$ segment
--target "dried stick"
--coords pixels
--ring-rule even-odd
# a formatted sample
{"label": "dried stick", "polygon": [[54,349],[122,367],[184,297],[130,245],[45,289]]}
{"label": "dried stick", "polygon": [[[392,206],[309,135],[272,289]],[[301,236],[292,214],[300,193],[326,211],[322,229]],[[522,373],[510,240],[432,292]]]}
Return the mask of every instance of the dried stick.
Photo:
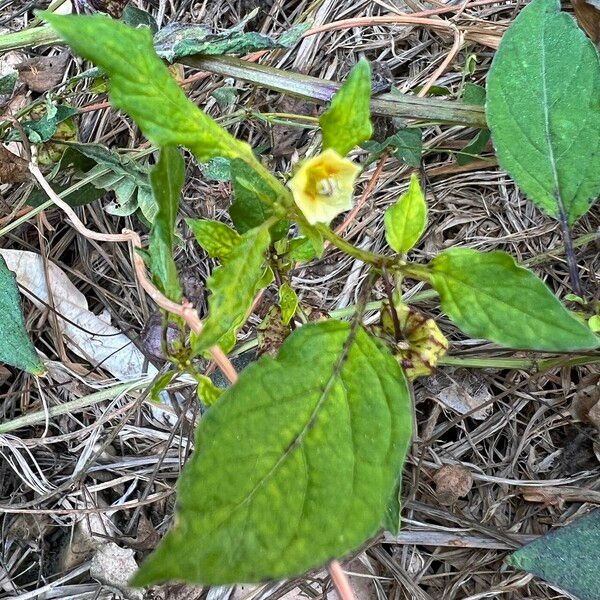
{"label": "dried stick", "polygon": [[[142,247],[139,235],[132,230],[124,229],[121,234],[105,234],[88,229],[80,220],[72,208],[57,195],[48,183],[36,164],[33,156],[28,168],[36,180],[49,197],[67,216],[76,230],[87,239],[105,242],[130,242],[134,248],[132,255],[136,275],[142,287],[157,305],[169,312],[179,316],[185,321],[192,331],[198,334],[202,331],[202,323],[197,312],[191,303],[187,301],[181,304],[175,303],[163,295],[152,283],[148,278],[143,258],[134,249]],[[238,378],[238,374],[226,355],[217,345],[210,349],[211,356],[228,380],[233,384]],[[32,154],[36,150],[32,148]]]}
{"label": "dried stick", "polygon": [[341,600],[355,600],[355,597],[348,579],[340,564],[336,559],[329,564],[328,570]]}

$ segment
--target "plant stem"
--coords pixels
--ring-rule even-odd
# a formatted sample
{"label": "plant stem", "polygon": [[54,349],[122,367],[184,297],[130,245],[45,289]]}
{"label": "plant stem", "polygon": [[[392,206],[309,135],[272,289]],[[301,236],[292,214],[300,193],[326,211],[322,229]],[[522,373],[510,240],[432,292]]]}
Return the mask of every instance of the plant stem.
{"label": "plant stem", "polygon": [[560,367],[565,367],[580,366],[600,363],[600,354],[589,354],[591,355],[572,356],[568,356],[540,359],[489,357],[467,357],[448,355],[441,357],[438,361],[438,365],[443,366],[452,366],[466,368],[520,369],[529,371],[544,372],[550,369]]}
{"label": "plant stem", "polygon": [[[323,104],[329,103],[341,84],[293,72],[286,71],[260,64],[253,63],[229,56],[191,56],[180,59],[180,63],[224,76],[238,78],[268,89]],[[485,113],[482,107],[468,105],[455,101],[441,101],[434,98],[419,98],[407,95],[399,96],[388,94],[380,94],[371,100],[371,112],[376,115],[410,118],[457,124],[473,127],[486,127]]]}
{"label": "plant stem", "polygon": [[559,222],[563,236],[565,253],[568,267],[572,290],[578,296],[583,297],[583,292],[579,276],[579,270],[575,253],[571,234],[562,202],[559,202]]}
{"label": "plant stem", "polygon": [[356,247],[339,236],[334,232],[326,224],[316,224],[314,227],[323,237],[340,250],[351,256],[368,264],[378,267],[386,266],[391,267],[396,265],[397,259],[393,257],[388,257],[365,250]]}
{"label": "plant stem", "polygon": [[110,400],[134,390],[146,387],[153,381],[153,377],[146,377],[132,382],[123,383],[83,397],[51,407],[46,411],[40,411],[32,412],[0,424],[0,434],[4,434],[25,427],[44,422],[49,417],[53,417],[81,410],[106,400]]}
{"label": "plant stem", "polygon": [[13,50],[24,48],[28,48],[43,45],[65,45],[60,37],[51,27],[46,25],[46,26],[37,27],[16,32],[0,36],[0,53],[4,53]]}

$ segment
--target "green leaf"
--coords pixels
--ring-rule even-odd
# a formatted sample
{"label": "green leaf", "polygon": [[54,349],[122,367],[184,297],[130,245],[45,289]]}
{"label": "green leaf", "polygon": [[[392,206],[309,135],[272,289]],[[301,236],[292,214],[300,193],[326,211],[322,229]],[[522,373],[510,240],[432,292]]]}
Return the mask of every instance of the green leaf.
{"label": "green leaf", "polygon": [[362,329],[352,330],[350,325],[335,320],[300,327],[285,341],[276,360],[265,356],[242,371],[239,379],[206,414],[197,431],[196,450],[179,480],[176,524],[136,575],[132,584],[140,586],[176,579],[205,585],[276,580],[295,576],[355,549],[378,531],[400,473],[411,436],[411,405],[406,381],[396,360]]}
{"label": "green leaf", "polygon": [[[59,125],[77,113],[77,110],[72,107],[65,105],[49,105],[47,111],[40,119],[27,121],[22,123],[23,130],[25,131],[29,140],[33,143],[37,144],[46,142],[52,138],[56,132]],[[18,139],[16,135],[11,137]]]}
{"label": "green leaf", "polygon": [[394,134],[387,138],[382,142],[367,141],[361,146],[371,154],[366,164],[371,163],[378,159],[385,150],[391,149],[393,155],[402,163],[416,168],[420,167],[422,151],[422,131],[418,128],[404,128],[399,130]]}
{"label": "green leaf", "polygon": [[289,241],[289,247],[287,255],[290,260],[294,262],[306,262],[313,259],[317,256],[315,249],[311,240],[305,237],[297,237]]}
{"label": "green leaf", "polygon": [[352,149],[370,138],[373,132],[370,117],[371,71],[368,61],[361,59],[353,69],[340,89],[333,98],[329,109],[320,117],[319,121],[323,136],[323,149],[332,148],[343,157]]}
{"label": "green leaf", "polygon": [[234,230],[219,221],[189,218],[185,221],[191,229],[198,243],[207,253],[210,257],[219,259],[222,263],[227,261],[236,247],[242,242],[242,237]]}
{"label": "green leaf", "polygon": [[457,248],[444,251],[432,261],[431,283],[440,296],[442,309],[464,332],[473,337],[487,339],[507,347],[557,352],[593,349],[600,345],[600,340],[584,325],[577,321],[552,293],[545,284],[530,271],[517,265],[511,256],[503,252],[482,253],[474,250]]}
{"label": "green leaf", "polygon": [[[67,165],[74,161],[77,166],[86,168],[85,178],[92,178],[92,184],[99,189],[115,191],[115,201],[105,206],[106,212],[116,216],[127,216],[132,214],[139,208],[146,219],[150,222],[154,222],[158,207],[152,192],[147,165],[140,164],[129,156],[112,151],[100,144],[69,143],[61,163]],[[89,169],[89,162],[96,165]]]}
{"label": "green leaf", "polygon": [[158,26],[153,16],[149,13],[136,7],[133,3],[128,3],[123,12],[121,20],[132,27],[147,26],[154,34],[158,31]]}
{"label": "green leaf", "polygon": [[175,302],[181,302],[182,292],[177,270],[173,255],[175,227],[180,197],[185,177],[185,164],[180,152],[176,147],[166,146],[161,149],[159,161],[150,173],[150,179],[154,196],[158,206],[158,210],[151,229],[149,251],[153,278],[159,289],[171,300]]}
{"label": "green leaf", "polygon": [[257,51],[278,48],[287,48],[295,44],[311,25],[305,23],[293,26],[283,35],[275,39],[265,34],[254,32],[244,32],[243,28],[252,17],[252,13],[231,29],[227,29],[214,33],[211,28],[203,24],[194,24],[171,22],[157,33],[154,38],[155,48],[159,56],[170,62],[182,57],[196,54],[211,55],[236,54],[244,54]]}
{"label": "green leaf", "polygon": [[245,320],[264,272],[265,253],[270,244],[270,235],[265,225],[247,232],[241,236],[241,241],[232,251],[225,264],[214,270],[207,282],[207,286],[211,293],[209,300],[209,313],[201,333],[192,337],[192,347],[197,354],[219,343],[223,336],[241,326]]}
{"label": "green leaf", "polygon": [[411,176],[408,190],[400,196],[398,201],[387,209],[384,218],[386,239],[389,246],[398,253],[405,254],[418,242],[425,229],[427,222],[427,205],[417,176],[414,172]]}
{"label": "green leaf", "polygon": [[161,393],[166,389],[173,379],[177,374],[177,371],[168,371],[157,378],[152,386],[150,390],[150,395],[152,402],[159,404],[163,401],[161,397]]}
{"label": "green leaf", "polygon": [[545,535],[515,552],[506,559],[509,564],[538,576],[551,584],[556,585],[580,600],[597,600],[600,587],[600,522],[600,510],[595,510],[585,516],[578,519],[566,526],[553,529]]}
{"label": "green leaf", "polygon": [[532,201],[555,219],[564,219],[571,225],[590,208],[600,192],[600,65],[597,50],[570,15],[560,12],[560,0],[534,0],[524,8],[503,37],[487,79],[487,118],[499,162]]}
{"label": "green leaf", "polygon": [[479,85],[468,82],[464,84],[463,90],[462,101],[467,104],[482,106],[485,104],[486,96],[486,91],[484,87]]}
{"label": "green leaf", "polygon": [[[457,163],[462,166],[470,163],[484,150],[491,136],[489,129],[481,129],[474,137],[461,151],[456,154]],[[464,87],[462,100],[468,104],[479,105],[484,106],[486,97],[486,91],[484,87],[470,83],[465,83]]]}
{"label": "green leaf", "polygon": [[279,297],[282,321],[286,325],[288,325],[294,316],[298,306],[298,298],[296,293],[288,283],[283,283],[279,290]]}
{"label": "green leaf", "polygon": [[205,163],[201,164],[200,168],[205,178],[209,180],[223,182],[232,180],[231,179],[230,160],[222,157],[216,157]]}
{"label": "green leaf", "polygon": [[203,375],[197,374],[196,377],[198,381],[197,394],[199,400],[206,406],[212,406],[221,397],[223,390],[215,385],[209,377]]}
{"label": "green leaf", "polygon": [[23,370],[37,376],[44,374],[46,370],[34,348],[26,330],[24,321],[21,311],[20,298],[14,274],[9,270],[3,257],[0,254],[0,335],[2,339],[0,346],[0,361]]}
{"label": "green leaf", "polygon": [[145,27],[135,29],[104,15],[82,16],[61,16],[47,12],[40,13],[77,53],[104,69],[110,78],[110,95],[113,104],[131,116],[149,140],[160,147],[181,145],[189,148],[201,162],[217,156],[232,158],[239,157],[254,161],[250,147],[229,134],[187,98],[153,48],[151,32]]}
{"label": "green leaf", "polygon": [[[276,193],[258,174],[254,169],[241,160],[231,160],[230,169],[235,199],[229,209],[229,213],[235,227],[240,233],[244,233],[262,224],[274,214],[274,209],[278,203],[278,197]],[[289,221],[280,221],[271,228],[272,237],[275,241],[286,235],[289,228]]]}

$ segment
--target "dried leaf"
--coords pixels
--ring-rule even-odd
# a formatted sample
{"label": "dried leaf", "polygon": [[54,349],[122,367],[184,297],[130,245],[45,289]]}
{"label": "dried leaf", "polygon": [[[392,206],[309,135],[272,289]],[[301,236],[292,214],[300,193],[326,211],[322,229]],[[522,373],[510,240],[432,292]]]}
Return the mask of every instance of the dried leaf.
{"label": "dried leaf", "polygon": [[600,3],[595,4],[586,0],[571,0],[576,18],[579,24],[592,40],[595,44],[600,41],[600,11],[599,9]]}
{"label": "dried leaf", "polygon": [[31,91],[43,93],[60,84],[62,81],[69,58],[68,53],[64,52],[54,56],[40,56],[27,60],[16,66],[19,73],[19,79],[24,82]]}
{"label": "dried leaf", "polygon": [[[48,266],[50,287],[60,329],[68,347],[77,355],[84,358],[94,365],[99,364],[119,380],[127,380],[142,377],[145,359],[143,355],[127,336],[88,310],[87,300],[59,267],[50,262]],[[50,301],[43,260],[40,255],[27,251],[0,249],[0,253],[11,270],[15,273],[17,281],[23,292],[40,310],[45,310]],[[150,364],[147,370],[148,374],[154,374],[157,370]]]}
{"label": "dried leaf", "polygon": [[27,180],[30,176],[27,161],[14,154],[1,145],[0,146],[0,184],[7,183],[19,183]]}

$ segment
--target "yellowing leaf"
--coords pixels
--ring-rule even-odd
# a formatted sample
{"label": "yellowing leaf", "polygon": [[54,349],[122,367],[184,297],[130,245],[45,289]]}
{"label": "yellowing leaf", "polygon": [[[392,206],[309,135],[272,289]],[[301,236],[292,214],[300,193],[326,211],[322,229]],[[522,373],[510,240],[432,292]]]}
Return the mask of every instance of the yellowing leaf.
{"label": "yellowing leaf", "polygon": [[409,188],[399,199],[397,203],[388,208],[384,217],[386,240],[392,249],[401,254],[405,254],[417,243],[425,229],[427,222],[427,206],[417,175],[413,173],[410,180]]}
{"label": "yellowing leaf", "polygon": [[221,262],[225,262],[230,256],[232,252],[242,241],[242,237],[234,230],[219,221],[189,218],[185,220],[191,229],[198,243],[207,253],[210,257],[219,259]]}
{"label": "yellowing leaf", "polygon": [[362,58],[353,69],[345,82],[333,98],[330,108],[322,115],[319,121],[323,134],[323,150],[334,149],[339,155],[344,156],[353,148],[370,138],[372,134],[372,127],[370,119],[371,71],[369,63]]}

